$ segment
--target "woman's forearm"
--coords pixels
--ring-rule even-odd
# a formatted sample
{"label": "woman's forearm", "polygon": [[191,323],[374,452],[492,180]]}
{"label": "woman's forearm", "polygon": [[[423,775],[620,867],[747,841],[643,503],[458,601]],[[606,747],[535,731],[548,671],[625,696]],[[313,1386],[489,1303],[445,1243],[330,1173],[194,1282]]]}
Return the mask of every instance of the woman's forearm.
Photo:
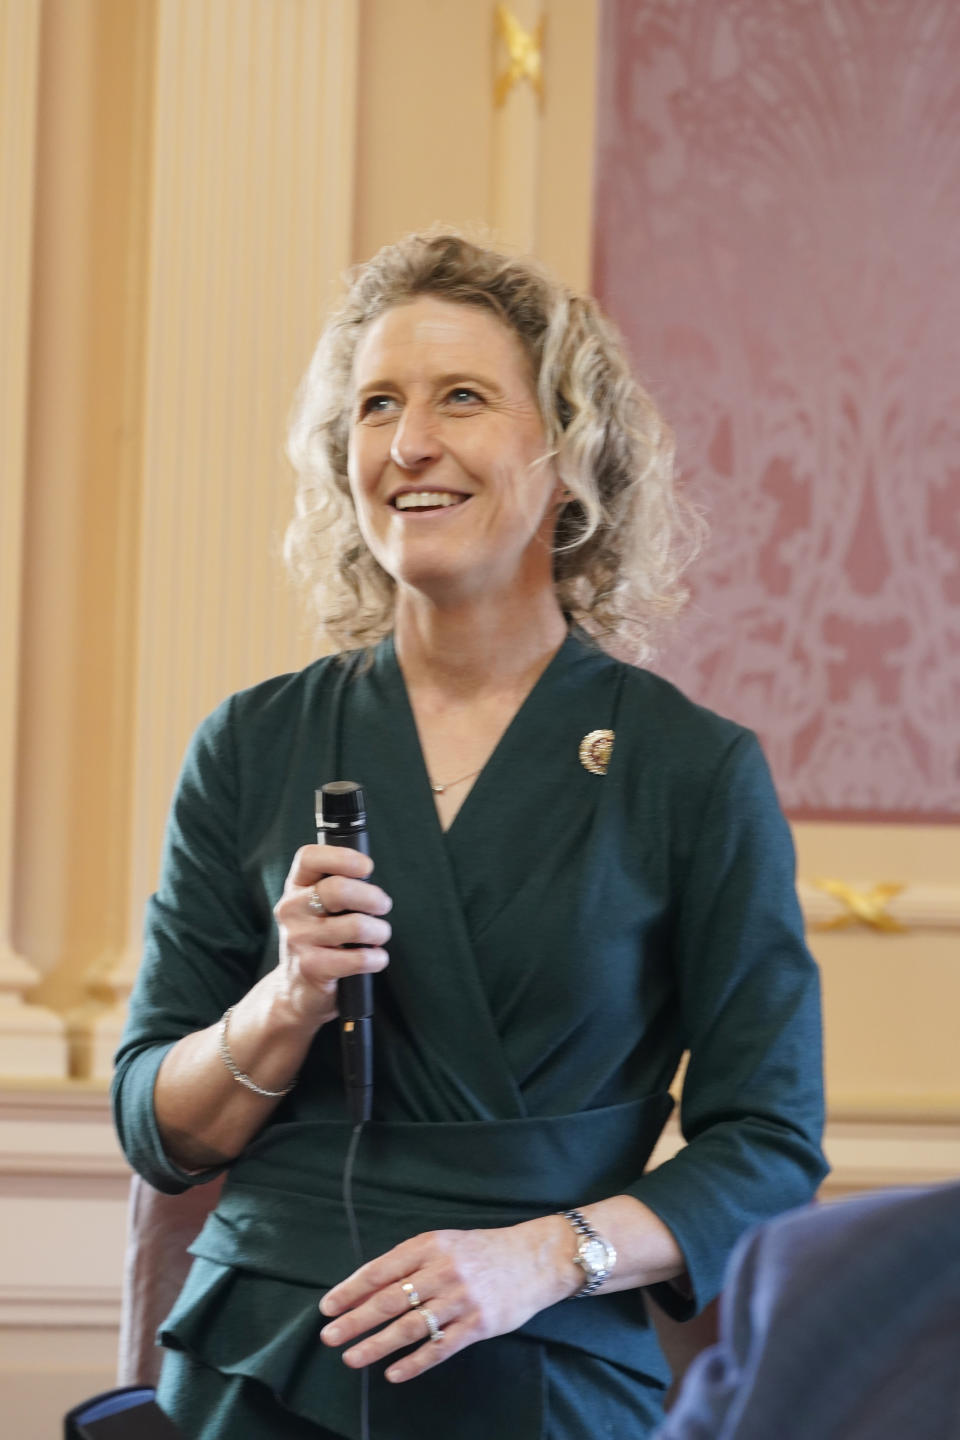
{"label": "woman's forearm", "polygon": [[[368,879],[372,866],[368,857],[349,848],[305,845],[295,856],[281,897],[274,908],[279,934],[278,966],[256,983],[230,1013],[228,1045],[234,1065],[264,1090],[281,1092],[294,1082],[317,1031],[336,1015],[338,981],[349,975],[380,972],[386,965],[390,926],[383,918],[391,908],[390,898]],[[223,1060],[217,1024],[184,1037],[164,1056],[154,1089],[155,1116],[167,1156],[186,1170],[211,1168],[237,1157],[261,1129],[282,1097],[262,1096],[238,1080]]]}
{"label": "woman's forearm", "polygon": [[[281,1099],[259,1095],[237,1080],[224,1062],[219,1043],[219,1023],[184,1037],[167,1053],[160,1067],[154,1090],[154,1112],[166,1154],[183,1169],[191,1170],[211,1168],[236,1158],[267,1121]],[[265,1090],[281,1091],[294,1082],[320,1023],[305,1019],[290,1005],[273,972],[257,983],[231,1012],[228,1037],[229,1051],[237,1067]]]}
{"label": "woman's forearm", "polygon": [[589,1224],[612,1243],[617,1251],[617,1263],[612,1276],[602,1287],[604,1293],[654,1284],[675,1279],[686,1272],[684,1256],[671,1230],[657,1214],[633,1196],[620,1195],[583,1207],[581,1212]]}
{"label": "woman's forearm", "polygon": [[[603,1283],[600,1294],[640,1287],[674,1279],[685,1273],[684,1257],[670,1229],[653,1211],[632,1196],[619,1195],[582,1207],[580,1211],[587,1223],[615,1247],[617,1260],[612,1276]],[[564,1216],[553,1215],[525,1223],[532,1256],[545,1279],[552,1277],[554,1289],[547,1303],[553,1303],[575,1293],[584,1284],[585,1274],[574,1262],[577,1246],[577,1234]]]}

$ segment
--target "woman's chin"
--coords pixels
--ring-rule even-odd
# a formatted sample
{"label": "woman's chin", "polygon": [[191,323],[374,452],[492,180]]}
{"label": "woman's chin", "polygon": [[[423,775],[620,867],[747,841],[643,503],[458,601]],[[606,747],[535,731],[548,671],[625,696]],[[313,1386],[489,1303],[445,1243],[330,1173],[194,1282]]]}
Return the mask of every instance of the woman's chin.
{"label": "woman's chin", "polygon": [[398,600],[405,596],[414,603],[426,603],[438,609],[459,608],[488,594],[488,588],[483,577],[447,567],[411,567],[403,568],[394,574],[398,592]]}

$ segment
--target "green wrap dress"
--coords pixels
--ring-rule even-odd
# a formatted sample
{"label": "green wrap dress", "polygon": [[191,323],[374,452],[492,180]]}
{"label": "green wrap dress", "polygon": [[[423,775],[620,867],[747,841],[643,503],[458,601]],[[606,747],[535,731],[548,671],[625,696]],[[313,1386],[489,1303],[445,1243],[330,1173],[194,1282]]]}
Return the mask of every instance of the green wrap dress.
{"label": "green wrap dress", "polygon": [[[132,1166],[161,1191],[175,1192],[212,1177],[183,1173],[163,1153],[152,1107],[153,1082],[165,1052],[185,1034],[211,1024],[278,960],[273,912],[295,849],[314,840],[314,788],[335,778],[364,784],[376,881],[394,900],[389,968],[376,978],[375,1115],[360,1139],[352,1190],[366,1259],[426,1229],[503,1226],[622,1193],[635,1195],[666,1221],[684,1253],[692,1295],[659,1284],[645,1293],[682,1320],[718,1293],[728,1255],[749,1225],[809,1199],[824,1174],[819,976],[803,941],[791,841],[759,746],[751,733],[693,704],[666,681],[610,657],[574,630],[531,691],[446,832],[441,829],[391,637],[366,657],[327,658],[229,698],[197,730],[184,764],[169,820],[159,887],[148,905],[145,952],[118,1058],[113,1095],[118,1134]],[[340,1195],[350,1130],[342,1092],[336,1025],[318,1033],[296,1086],[230,1170],[221,1200],[193,1247],[194,1268],[159,1338],[196,1373],[254,1381],[297,1436],[304,1421],[359,1437],[359,1377],[319,1343],[318,1299],[356,1267]],[[574,1436],[648,1434],[669,1373],[639,1290],[565,1301],[534,1316],[519,1332],[472,1346],[415,1381],[392,1388],[376,1366],[370,1376],[371,1440],[418,1440],[440,1431],[451,1440],[574,1440]],[[680,1115],[687,1146],[652,1172],[644,1168],[672,1106],[669,1088],[684,1049],[690,1052]],[[597,729],[615,733],[607,773],[591,773],[580,760],[581,739]]]}

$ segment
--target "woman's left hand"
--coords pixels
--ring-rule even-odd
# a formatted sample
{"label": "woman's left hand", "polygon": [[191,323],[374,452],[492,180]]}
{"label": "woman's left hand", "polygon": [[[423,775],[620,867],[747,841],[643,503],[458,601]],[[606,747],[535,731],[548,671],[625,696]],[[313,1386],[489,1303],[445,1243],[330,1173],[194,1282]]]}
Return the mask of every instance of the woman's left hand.
{"label": "woman's left hand", "polygon": [[324,1296],[320,1312],[334,1319],[321,1330],[321,1340],[328,1346],[351,1345],[342,1358],[354,1368],[365,1367],[422,1341],[417,1349],[389,1367],[385,1377],[394,1383],[408,1380],[437,1365],[472,1343],[517,1329],[534,1314],[574,1293],[582,1279],[573,1265],[569,1226],[560,1216],[550,1216],[501,1229],[432,1231],[416,1236],[361,1267]]}

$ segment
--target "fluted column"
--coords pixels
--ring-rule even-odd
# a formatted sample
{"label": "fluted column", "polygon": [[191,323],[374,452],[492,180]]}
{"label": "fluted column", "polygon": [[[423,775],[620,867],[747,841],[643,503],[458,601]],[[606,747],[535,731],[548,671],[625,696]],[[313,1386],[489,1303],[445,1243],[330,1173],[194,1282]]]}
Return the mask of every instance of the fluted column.
{"label": "fluted column", "polygon": [[539,160],[546,77],[544,59],[545,18],[543,0],[511,0],[494,6],[494,49],[492,161],[490,171],[490,218],[498,237],[525,253],[536,253],[540,184]]}
{"label": "fluted column", "polygon": [[315,653],[278,560],[280,536],[292,508],[292,479],[282,454],[286,416],[341,273],[351,258],[357,10],[354,0],[206,0],[202,5],[159,0],[156,39],[152,213],[148,288],[133,770],[128,893],[128,944],[121,962],[95,991],[112,994],[114,1003],[94,1024],[93,1073],[107,1074],[138,965],[143,906],[155,883],[164,820],[185,744],[198,722],[226,693],[304,663]]}
{"label": "fluted column", "polygon": [[573,287],[587,290],[591,282],[592,194],[599,0],[460,0],[445,5],[433,0],[362,0],[355,246],[358,261],[404,233],[440,223],[457,225],[537,255]]}
{"label": "fluted column", "polygon": [[509,2],[490,5],[493,28],[493,51],[491,155],[488,212],[490,225],[504,243],[539,257],[575,288],[585,290],[591,285],[592,182],[595,121],[598,6],[595,0],[513,0]]}
{"label": "fluted column", "polygon": [[51,1011],[23,999],[40,979],[37,969],[15,950],[12,942],[19,673],[21,649],[21,610],[23,519],[29,353],[31,262],[36,108],[40,18],[40,0],[0,0],[0,355],[0,683],[0,1076],[63,1076],[66,1071],[66,1050],[62,1023]]}

